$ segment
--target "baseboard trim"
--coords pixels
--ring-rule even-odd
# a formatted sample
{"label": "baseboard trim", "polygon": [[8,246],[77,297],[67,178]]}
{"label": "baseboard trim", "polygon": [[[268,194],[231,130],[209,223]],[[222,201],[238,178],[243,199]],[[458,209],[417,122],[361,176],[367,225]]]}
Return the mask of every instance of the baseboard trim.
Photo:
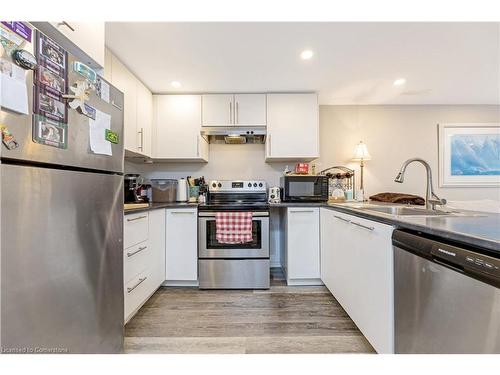
{"label": "baseboard trim", "polygon": [[191,281],[193,280],[167,280],[162,283],[161,286],[168,287],[197,287],[200,285],[199,284],[198,280]]}
{"label": "baseboard trim", "polygon": [[319,286],[324,285],[320,278],[314,278],[312,279],[287,279],[287,285],[290,286]]}

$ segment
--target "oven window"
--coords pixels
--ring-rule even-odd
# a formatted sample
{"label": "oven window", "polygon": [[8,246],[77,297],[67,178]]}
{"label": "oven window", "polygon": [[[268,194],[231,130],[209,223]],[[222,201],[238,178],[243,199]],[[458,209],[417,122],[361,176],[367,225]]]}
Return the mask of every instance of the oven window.
{"label": "oven window", "polygon": [[206,236],[207,240],[206,247],[208,249],[254,249],[261,250],[262,235],[261,220],[256,220],[252,221],[252,234],[253,239],[251,242],[232,244],[226,244],[218,242],[216,238],[216,220],[208,220],[206,223]]}
{"label": "oven window", "polygon": [[314,196],[315,194],[315,183],[311,181],[291,181],[289,184],[289,195],[292,196],[300,196],[298,197],[307,196]]}

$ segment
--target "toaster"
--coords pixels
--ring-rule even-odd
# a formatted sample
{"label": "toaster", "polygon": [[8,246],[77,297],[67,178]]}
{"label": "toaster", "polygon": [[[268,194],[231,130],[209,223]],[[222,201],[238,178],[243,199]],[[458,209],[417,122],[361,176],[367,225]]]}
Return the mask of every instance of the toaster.
{"label": "toaster", "polygon": [[280,187],[270,187],[268,193],[268,202],[271,203],[279,203],[281,202],[280,195]]}

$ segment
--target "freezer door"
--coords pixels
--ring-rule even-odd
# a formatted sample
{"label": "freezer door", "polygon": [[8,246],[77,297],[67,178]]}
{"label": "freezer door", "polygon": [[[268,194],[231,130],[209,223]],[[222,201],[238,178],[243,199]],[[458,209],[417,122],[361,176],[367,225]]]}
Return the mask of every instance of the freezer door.
{"label": "freezer door", "polygon": [[[77,167],[116,172],[123,172],[124,155],[123,136],[123,93],[110,85],[110,94],[109,103],[97,96],[95,91],[91,91],[88,104],[98,110],[111,115],[111,130],[119,135],[119,144],[111,144],[112,156],[95,154],[90,150],[89,135],[89,117],[81,114],[67,106],[68,114],[68,149],[62,149],[35,143],[32,136],[33,107],[35,91],[33,84],[34,71],[25,71],[28,94],[30,115],[25,115],[13,112],[3,108],[0,112],[0,124],[6,126],[13,135],[19,144],[19,147],[13,150],[9,150],[5,147],[1,147],[1,157],[4,158]],[[69,87],[78,80],[83,80],[82,76],[73,71],[72,65],[75,60],[74,56],[68,55],[68,75]],[[26,44],[23,48],[33,53],[33,44]]]}
{"label": "freezer door", "polygon": [[110,353],[121,352],[123,347],[123,251],[122,247],[123,227],[123,197],[122,176],[89,173],[1,164],[1,347],[4,352],[31,352]]}

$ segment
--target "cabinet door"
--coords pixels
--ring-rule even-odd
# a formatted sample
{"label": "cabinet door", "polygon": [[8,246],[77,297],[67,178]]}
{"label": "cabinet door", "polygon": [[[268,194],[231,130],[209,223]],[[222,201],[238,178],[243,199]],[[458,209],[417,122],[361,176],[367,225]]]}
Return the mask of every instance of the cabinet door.
{"label": "cabinet door", "polygon": [[166,222],[166,281],[196,281],[198,277],[197,266],[198,259],[197,254],[197,209],[167,209]]}
{"label": "cabinet door", "polygon": [[154,95],[154,111],[155,115],[154,124],[153,154],[156,159],[187,159],[208,161],[208,143],[200,136],[201,124],[201,95]]}
{"label": "cabinet door", "polygon": [[358,291],[353,310],[355,311],[353,319],[378,353],[394,353],[393,336],[394,317],[393,302],[393,268],[392,235],[393,227],[368,220],[351,216],[352,237],[356,243],[357,253],[357,283]]}
{"label": "cabinet door", "polygon": [[112,58],[112,84],[124,93],[124,143],[125,149],[134,152],[139,152],[138,145],[139,134],[137,130],[137,80],[133,75],[122,63],[122,62],[113,55]]}
{"label": "cabinet door", "polygon": [[393,345],[394,339],[393,328],[394,324],[393,301],[393,276],[391,236],[393,228],[387,225],[326,209],[322,209],[321,219],[322,255],[322,280],[378,353],[392,353],[394,349]]}
{"label": "cabinet door", "polygon": [[137,80],[137,131],[139,135],[138,144],[137,148],[139,152],[149,157],[152,155],[152,139],[153,105],[153,99],[151,91],[141,82]]}
{"label": "cabinet door", "polygon": [[321,280],[330,291],[330,292],[334,293],[334,274],[333,270],[334,262],[334,244],[336,240],[335,236],[337,231],[333,229],[336,225],[334,215],[334,211],[322,208],[320,210],[320,248]]}
{"label": "cabinet door", "polygon": [[322,263],[321,278],[330,291],[347,311],[352,304],[352,301],[357,297],[356,292],[357,277],[351,275],[356,268],[356,248],[352,236],[351,228],[348,219],[344,219],[338,212],[326,209],[322,209],[321,219]]}
{"label": "cabinet door", "polygon": [[165,280],[165,273],[166,233],[166,209],[158,209],[149,212],[149,243],[150,249],[149,268],[151,271],[152,284],[155,289],[161,285]]}
{"label": "cabinet door", "polygon": [[[104,22],[84,22],[61,21],[48,23],[42,22],[34,22],[34,25],[49,36],[59,42],[59,38],[54,38],[54,31],[61,34],[77,47],[76,51],[71,50],[82,62],[94,68],[104,67],[105,63],[104,51],[105,49],[105,26]],[[90,58],[94,61],[84,58],[83,54],[77,53],[81,51]],[[63,46],[67,47],[65,42]]]}
{"label": "cabinet door", "polygon": [[319,109],[316,94],[267,94],[267,129],[266,152],[266,160],[286,160],[303,159],[310,160],[319,157],[319,121],[318,117]]}
{"label": "cabinet door", "polygon": [[202,126],[232,126],[234,123],[234,110],[233,95],[225,94],[210,94],[206,95],[202,95]]}
{"label": "cabinet door", "polygon": [[320,273],[319,220],[319,208],[288,208],[287,211],[287,260],[288,264],[287,271],[287,279],[320,279]]}
{"label": "cabinet door", "polygon": [[237,126],[266,126],[266,94],[234,94],[234,110],[235,108],[234,123]]}

